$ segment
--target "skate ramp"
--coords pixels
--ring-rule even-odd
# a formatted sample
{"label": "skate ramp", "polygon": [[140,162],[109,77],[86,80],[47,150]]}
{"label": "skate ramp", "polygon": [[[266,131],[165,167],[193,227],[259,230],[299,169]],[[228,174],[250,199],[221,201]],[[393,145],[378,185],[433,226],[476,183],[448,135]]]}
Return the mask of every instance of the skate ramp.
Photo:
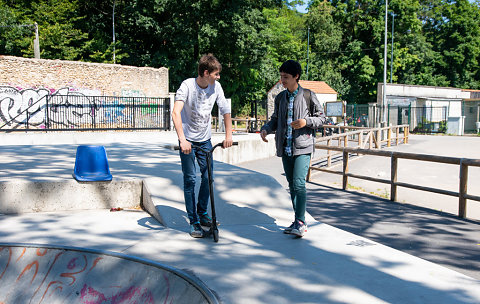
{"label": "skate ramp", "polygon": [[122,254],[71,247],[40,246],[25,244],[0,244],[0,304],[49,303],[86,303],[90,304],[123,303],[218,303],[214,293],[205,286],[203,282],[183,271],[154,262]]}

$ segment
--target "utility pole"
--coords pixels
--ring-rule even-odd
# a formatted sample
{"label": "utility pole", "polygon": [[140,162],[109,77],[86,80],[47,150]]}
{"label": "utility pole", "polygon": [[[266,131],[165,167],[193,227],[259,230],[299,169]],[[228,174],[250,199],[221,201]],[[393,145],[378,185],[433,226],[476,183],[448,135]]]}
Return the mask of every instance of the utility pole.
{"label": "utility pole", "polygon": [[309,28],[308,26],[307,35],[307,59],[306,76],[306,80],[310,79],[308,77],[309,58]]}
{"label": "utility pole", "polygon": [[387,106],[386,93],[387,71],[387,33],[388,31],[387,26],[388,18],[387,20],[388,12],[388,0],[386,0],[385,3],[385,23],[384,44],[384,69],[383,90],[382,103],[383,109],[383,113],[382,124],[383,122],[385,127],[387,123],[386,119],[387,117]]}
{"label": "utility pole", "polygon": [[113,10],[112,19],[113,37],[113,61],[114,65],[116,63],[115,52],[115,43],[116,45],[115,36],[115,0],[113,2]]}
{"label": "utility pole", "polygon": [[393,71],[393,59],[394,41],[394,23],[395,13],[392,13],[392,32],[391,34],[392,38],[391,47],[391,68],[390,79],[390,83],[392,83]]}
{"label": "utility pole", "polygon": [[38,25],[36,21],[34,24],[35,32],[34,49],[34,58],[39,59],[40,59],[40,47],[39,38]]}

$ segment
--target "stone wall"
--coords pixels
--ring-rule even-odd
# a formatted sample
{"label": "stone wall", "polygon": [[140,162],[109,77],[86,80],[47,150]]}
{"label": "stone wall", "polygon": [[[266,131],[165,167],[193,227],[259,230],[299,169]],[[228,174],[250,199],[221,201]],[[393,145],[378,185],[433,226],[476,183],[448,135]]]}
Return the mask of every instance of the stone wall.
{"label": "stone wall", "polygon": [[[4,89],[8,87],[20,91],[27,89],[46,89],[53,93],[61,89],[68,88],[68,91],[75,91],[86,95],[121,96],[127,96],[168,97],[168,68],[131,67],[114,64],[107,64],[54,60],[24,58],[0,55],[0,84]],[[5,97],[0,91],[0,101]]]}

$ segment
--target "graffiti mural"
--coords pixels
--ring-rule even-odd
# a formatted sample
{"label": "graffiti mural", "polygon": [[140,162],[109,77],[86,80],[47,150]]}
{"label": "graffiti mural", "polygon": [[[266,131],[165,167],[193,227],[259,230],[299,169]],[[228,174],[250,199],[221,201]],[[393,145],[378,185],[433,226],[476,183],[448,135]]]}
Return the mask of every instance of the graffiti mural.
{"label": "graffiti mural", "polygon": [[72,88],[63,88],[55,91],[47,88],[33,89],[25,89],[9,86],[0,86],[0,128],[12,130],[17,129],[61,130],[86,129],[132,129],[136,128],[169,129],[169,120],[164,117],[169,116],[169,98],[100,96],[91,94],[101,94],[92,90],[80,90]]}
{"label": "graffiti mural", "polygon": [[[50,119],[52,123],[57,123],[68,126],[74,123],[67,118],[75,116],[75,123],[79,123],[79,118],[84,121],[91,120],[92,113],[88,108],[85,110],[75,106],[71,99],[80,96],[87,96],[77,90],[73,90],[68,88],[62,88],[56,91],[51,89],[42,88],[38,89],[22,89],[10,86],[0,86],[0,122],[2,125],[7,123],[11,129],[20,125],[27,124],[40,128],[45,128],[46,119]],[[48,113],[51,117],[47,116],[46,107],[49,98],[54,96],[62,96],[60,100],[51,109],[52,113]],[[72,111],[71,115],[59,114],[60,105],[63,110]],[[90,100],[91,106],[95,108],[95,100]]]}
{"label": "graffiti mural", "polygon": [[125,304],[142,303],[148,304],[159,303],[173,303],[178,302],[207,303],[206,299],[197,288],[172,271],[155,264],[149,264],[122,257],[76,249],[72,249],[13,246],[0,246],[0,303],[10,304],[25,303],[79,303],[90,304],[121,303]]}
{"label": "graffiti mural", "polygon": [[108,106],[105,107],[105,115],[104,113],[105,123],[119,122],[117,121],[119,121],[123,118],[124,114],[123,112],[125,108],[125,105],[120,104],[120,102],[118,99],[114,100],[112,105]]}

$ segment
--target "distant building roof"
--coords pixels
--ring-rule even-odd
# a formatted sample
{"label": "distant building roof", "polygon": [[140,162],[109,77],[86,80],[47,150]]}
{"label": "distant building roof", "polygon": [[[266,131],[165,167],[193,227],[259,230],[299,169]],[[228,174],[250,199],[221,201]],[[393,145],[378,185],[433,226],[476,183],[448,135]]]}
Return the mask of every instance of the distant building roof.
{"label": "distant building roof", "polygon": [[300,80],[299,83],[301,87],[309,89],[312,91],[317,94],[337,94],[337,92],[330,87],[326,82],[322,81],[314,81]]}
{"label": "distant building roof", "polygon": [[[337,92],[330,87],[326,82],[322,81],[314,81],[300,80],[299,83],[301,87],[309,89],[312,91],[317,94],[337,94]],[[273,89],[277,90],[281,88],[281,90],[285,90],[284,89],[280,81],[279,81],[267,92],[270,93]]]}

